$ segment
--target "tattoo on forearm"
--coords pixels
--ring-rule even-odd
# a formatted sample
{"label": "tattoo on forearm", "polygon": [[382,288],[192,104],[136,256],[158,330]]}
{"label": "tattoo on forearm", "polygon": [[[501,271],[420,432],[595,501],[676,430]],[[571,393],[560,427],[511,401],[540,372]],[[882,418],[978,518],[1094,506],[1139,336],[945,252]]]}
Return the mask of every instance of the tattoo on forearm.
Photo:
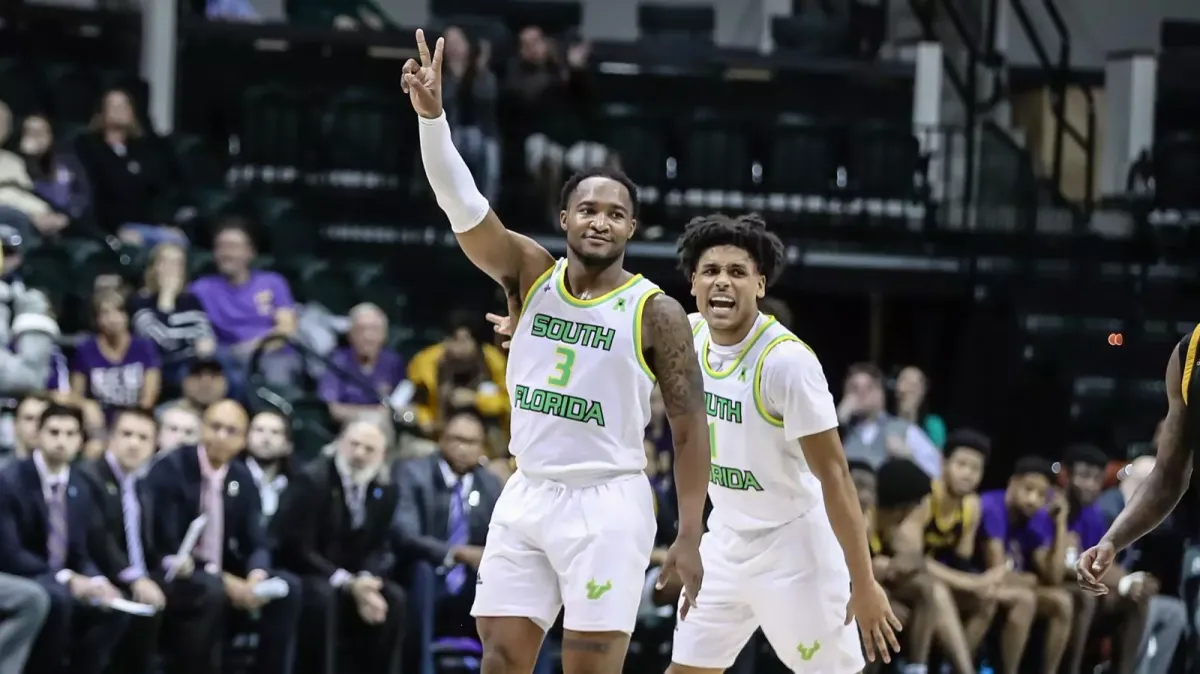
{"label": "tattoo on forearm", "polygon": [[606,641],[576,637],[564,636],[562,643],[562,649],[581,652],[596,653],[606,653],[610,651],[612,644]]}
{"label": "tattoo on forearm", "polygon": [[692,339],[692,333],[686,312],[677,300],[663,294],[659,294],[648,300],[643,318],[645,331],[651,342],[651,357],[648,362],[658,380],[667,414],[674,417],[687,415],[704,409],[704,385]]}

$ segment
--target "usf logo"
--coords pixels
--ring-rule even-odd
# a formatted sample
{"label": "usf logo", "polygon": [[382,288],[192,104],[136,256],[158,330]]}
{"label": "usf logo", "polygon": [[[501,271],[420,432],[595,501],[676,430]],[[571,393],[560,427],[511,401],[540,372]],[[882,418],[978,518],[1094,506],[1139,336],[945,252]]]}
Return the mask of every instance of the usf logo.
{"label": "usf logo", "polygon": [[599,599],[612,588],[612,581],[608,580],[605,584],[601,585],[596,582],[594,578],[586,584],[587,598],[590,600],[597,600]]}
{"label": "usf logo", "polygon": [[627,304],[627,298],[618,298],[615,303],[615,310],[620,311],[625,311]]}
{"label": "usf logo", "polygon": [[797,647],[797,652],[799,653],[801,660],[807,662],[811,660],[820,648],[820,644],[819,641],[814,641],[811,646],[806,647],[802,642]]}

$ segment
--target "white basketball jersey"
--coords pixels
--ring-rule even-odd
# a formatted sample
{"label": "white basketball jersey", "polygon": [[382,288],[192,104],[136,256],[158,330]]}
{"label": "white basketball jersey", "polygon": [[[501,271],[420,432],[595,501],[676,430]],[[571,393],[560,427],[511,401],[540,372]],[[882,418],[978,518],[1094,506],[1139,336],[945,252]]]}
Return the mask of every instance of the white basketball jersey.
{"label": "white basketball jersey", "polygon": [[752,531],[782,526],[804,514],[822,501],[820,483],[808,468],[798,441],[785,440],[783,419],[767,408],[760,389],[763,361],[783,341],[801,341],[772,317],[760,314],[744,346],[736,356],[716,365],[709,351],[709,332],[707,324],[701,319],[694,325],[695,344],[703,371],[711,451],[710,498],[713,505],[708,527]]}
{"label": "white basketball jersey", "polygon": [[572,297],[565,286],[566,260],[561,258],[529,291],[513,336],[507,370],[507,384],[512,407],[510,450],[520,470],[531,476],[574,484],[596,484],[620,475],[640,473],[645,467],[644,433],[650,419],[650,396],[656,381],[642,355],[641,322],[646,301],[662,290],[638,274],[614,290],[594,299],[580,300]]}

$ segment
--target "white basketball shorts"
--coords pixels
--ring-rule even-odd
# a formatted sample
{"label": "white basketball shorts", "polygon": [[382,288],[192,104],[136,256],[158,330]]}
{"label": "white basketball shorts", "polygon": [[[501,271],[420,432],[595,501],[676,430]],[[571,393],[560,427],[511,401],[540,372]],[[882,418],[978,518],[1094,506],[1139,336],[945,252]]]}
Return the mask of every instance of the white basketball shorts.
{"label": "white basketball shorts", "polygon": [[847,674],[859,672],[865,665],[856,624],[844,625],[850,592],[849,575],[840,546],[827,520],[824,508],[820,505],[803,516],[779,528],[753,532],[737,532],[723,528],[707,532],[701,540],[701,554],[706,576],[695,606],[691,607],[686,620],[676,623],[672,660],[677,664],[699,668],[728,669],[757,628],[761,628],[781,661],[793,671],[808,674]]}
{"label": "white basketball shorts", "polygon": [[595,486],[569,487],[557,482],[530,477],[518,470],[509,480],[495,506],[479,571],[472,616],[481,617],[527,617],[544,629],[552,625],[565,604],[564,628],[584,632],[616,631],[633,633],[643,582],[656,532],[653,495],[648,479],[640,473]]}

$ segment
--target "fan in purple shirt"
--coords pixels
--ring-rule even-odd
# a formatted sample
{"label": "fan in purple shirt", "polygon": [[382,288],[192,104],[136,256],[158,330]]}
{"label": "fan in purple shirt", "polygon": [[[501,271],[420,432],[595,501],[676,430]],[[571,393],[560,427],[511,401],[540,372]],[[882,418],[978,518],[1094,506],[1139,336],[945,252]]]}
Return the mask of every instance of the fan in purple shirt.
{"label": "fan in purple shirt", "polygon": [[[222,359],[232,388],[239,388],[252,355],[266,337],[273,335],[292,336],[296,326],[295,303],[287,281],[277,273],[252,269],[250,265],[256,253],[248,225],[234,218],[219,225],[214,237],[214,258],[219,274],[200,277],[192,283],[190,290],[199,300],[208,316],[219,345],[218,357]],[[269,383],[290,383],[299,371],[300,363],[295,353],[287,348],[268,347],[260,362],[261,371]]]}
{"label": "fan in purple shirt", "polygon": [[[1158,580],[1147,574],[1129,575],[1117,565],[1102,580],[1113,590],[1103,599],[1086,594],[1081,597],[1080,608],[1076,616],[1075,634],[1089,635],[1098,610],[1111,617],[1101,624],[1112,625],[1117,658],[1115,672],[1133,672],[1139,665],[1140,644],[1146,628],[1150,602],[1159,588]],[[1067,522],[1071,537],[1066,558],[1073,568],[1080,552],[1098,544],[1108,528],[1107,519],[1097,501],[1105,485],[1108,456],[1096,446],[1085,444],[1070,446],[1064,454],[1063,464],[1069,478],[1067,493],[1071,513]],[[1082,663],[1086,641],[1081,637],[1073,643],[1068,664]],[[1063,578],[1074,587],[1075,574],[1072,568]]]}
{"label": "fan in purple shirt", "polygon": [[[336,350],[331,357],[332,367],[328,367],[320,382],[318,390],[320,398],[328,404],[332,416],[338,423],[346,423],[366,410],[379,408],[381,398],[389,397],[405,377],[405,364],[398,354],[384,347],[388,329],[387,317],[375,304],[364,303],[356,306],[349,313],[351,324],[347,337],[350,346]],[[362,375],[358,377],[346,376],[346,372]]]}
{"label": "fan in purple shirt", "polygon": [[[1031,625],[1034,615],[1045,619],[1046,636],[1039,670],[1044,674],[1056,674],[1066,651],[1071,633],[1074,610],[1073,598],[1061,583],[1064,568],[1066,529],[1066,504],[1061,495],[1056,495],[1048,507],[1054,475],[1050,461],[1031,456],[1018,460],[1006,489],[987,492],[980,496],[981,519],[980,534],[984,562],[987,567],[1008,566],[1011,572],[1001,588],[1004,593],[1025,592],[1025,601],[1008,609],[1008,622],[1013,623],[1015,612],[1018,619]],[[1005,629],[1003,650],[1006,654],[1023,652],[1028,633],[1028,627],[1024,631]],[[1003,671],[1007,674],[1034,670],[1020,668],[1020,662],[1006,662]]]}
{"label": "fan in purple shirt", "polygon": [[71,365],[71,389],[76,395],[96,400],[109,416],[116,407],[138,407],[151,410],[157,402],[161,387],[160,356],[153,341],[131,335],[123,295],[110,292],[97,295],[93,302],[97,333],[78,347]]}

